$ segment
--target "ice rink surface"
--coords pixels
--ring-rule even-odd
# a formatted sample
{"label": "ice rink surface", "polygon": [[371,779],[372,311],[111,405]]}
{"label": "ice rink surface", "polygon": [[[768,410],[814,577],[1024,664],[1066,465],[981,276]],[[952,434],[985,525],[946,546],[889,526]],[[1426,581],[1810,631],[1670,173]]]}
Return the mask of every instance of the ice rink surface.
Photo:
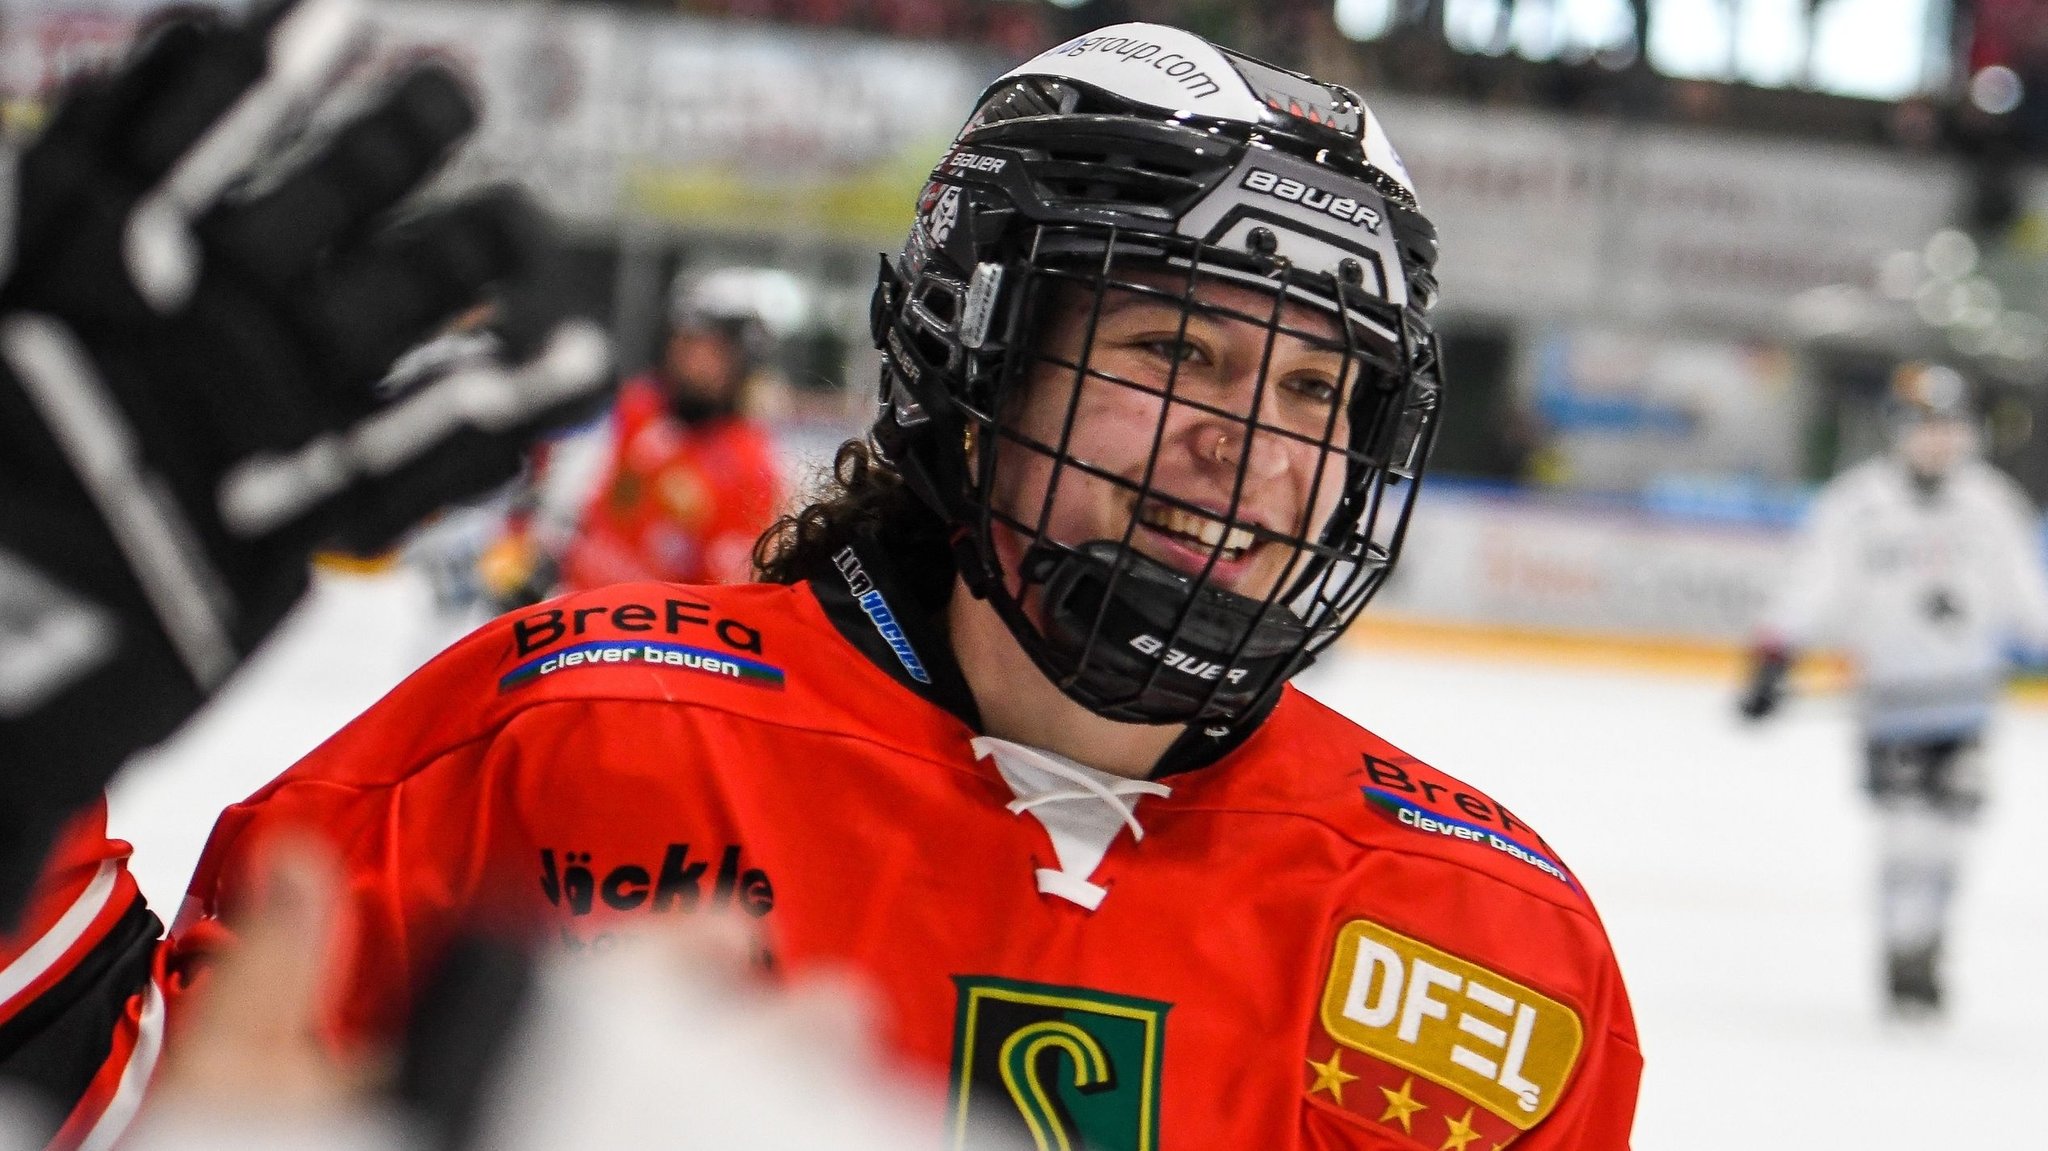
{"label": "ice rink surface", "polygon": [[[2048,811],[2048,711],[2010,709],[1991,743],[1992,802],[1970,861],[1952,942],[1950,1018],[1938,1026],[1902,1026],[1882,1021],[1874,933],[1872,827],[1858,790],[1848,708],[1838,699],[1796,701],[1774,724],[1748,730],[1733,719],[1731,683],[1374,651],[1369,611],[1357,641],[1306,677],[1307,689],[1409,751],[1488,791],[1543,832],[1596,897],[1631,985],[1648,1066],[1635,1138],[1636,1151],[1732,1151],[2044,1146],[2027,1102],[2048,1078],[2048,852],[2038,828]],[[180,739],[132,765],[113,796],[113,831],[136,842],[135,870],[154,907],[170,915],[216,811],[253,790],[359,712],[460,629],[433,622],[425,586],[404,575],[325,578],[286,631]]]}

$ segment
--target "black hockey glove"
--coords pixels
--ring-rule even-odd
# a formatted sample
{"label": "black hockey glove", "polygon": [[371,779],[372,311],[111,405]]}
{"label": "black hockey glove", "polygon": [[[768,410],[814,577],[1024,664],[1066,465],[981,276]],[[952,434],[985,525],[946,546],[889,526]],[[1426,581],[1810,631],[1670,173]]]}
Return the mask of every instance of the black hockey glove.
{"label": "black hockey glove", "polygon": [[1752,653],[1752,669],[1748,685],[1738,702],[1738,711],[1746,721],[1759,721],[1770,715],[1781,703],[1791,662],[1790,656],[1783,648],[1767,645],[1756,648]]}
{"label": "black hockey glove", "polygon": [[307,128],[361,37],[356,8],[345,0],[309,0],[238,24],[194,18],[158,29],[118,73],[71,91],[19,162],[8,275],[0,291],[0,925],[10,919],[56,825],[95,795],[127,756],[168,736],[274,628],[308,585],[307,556],[318,546],[375,551],[440,503],[474,495],[511,476],[531,436],[588,408],[605,380],[605,339],[588,324],[563,325],[527,364],[470,366],[397,395],[374,387],[396,358],[537,254],[542,221],[518,196],[501,190],[401,218],[396,211],[472,127],[477,113],[463,85],[437,65],[417,68],[330,128]]}

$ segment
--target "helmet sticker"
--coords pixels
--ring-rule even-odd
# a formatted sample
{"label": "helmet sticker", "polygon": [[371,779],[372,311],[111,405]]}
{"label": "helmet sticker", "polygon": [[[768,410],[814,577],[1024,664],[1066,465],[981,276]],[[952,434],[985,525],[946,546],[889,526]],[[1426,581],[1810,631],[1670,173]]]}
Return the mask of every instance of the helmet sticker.
{"label": "helmet sticker", "polygon": [[1265,109],[1230,61],[1210,43],[1188,32],[1153,24],[1124,24],[1108,27],[1057,46],[1005,74],[1004,79],[1033,75],[1050,76],[1090,84],[1130,100],[1168,110],[1191,110],[1207,115],[1257,123]]}
{"label": "helmet sticker", "polygon": [[934,246],[944,246],[950,237],[959,217],[960,189],[958,185],[933,185],[942,188],[923,213],[924,226]]}
{"label": "helmet sticker", "polygon": [[1376,115],[1369,108],[1365,110],[1366,127],[1365,138],[1365,152],[1367,162],[1396,179],[1412,196],[1416,191],[1409,173]]}

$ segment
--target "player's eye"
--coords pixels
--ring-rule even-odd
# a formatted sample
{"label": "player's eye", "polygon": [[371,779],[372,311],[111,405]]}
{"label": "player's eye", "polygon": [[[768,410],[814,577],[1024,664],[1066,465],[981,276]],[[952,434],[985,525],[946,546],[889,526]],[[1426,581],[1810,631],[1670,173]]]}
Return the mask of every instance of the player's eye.
{"label": "player's eye", "polygon": [[1132,342],[1135,347],[1152,355],[1168,365],[1182,363],[1204,366],[1211,362],[1208,352],[1199,344],[1182,337],[1170,335],[1140,337]]}
{"label": "player's eye", "polygon": [[1336,403],[1341,395],[1341,387],[1337,381],[1319,373],[1290,375],[1281,385],[1292,392],[1318,403],[1327,405]]}

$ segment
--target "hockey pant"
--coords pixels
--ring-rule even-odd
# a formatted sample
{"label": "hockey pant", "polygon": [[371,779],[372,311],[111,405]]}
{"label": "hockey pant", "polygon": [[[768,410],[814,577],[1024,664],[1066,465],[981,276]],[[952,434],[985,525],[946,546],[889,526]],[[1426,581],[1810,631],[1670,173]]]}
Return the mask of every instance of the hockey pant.
{"label": "hockey pant", "polygon": [[1982,801],[1982,756],[1975,735],[1926,741],[1869,743],[1867,750],[1868,787],[1878,806],[1880,847],[1880,925],[1886,949],[1895,955],[1939,948],[1966,841]]}

